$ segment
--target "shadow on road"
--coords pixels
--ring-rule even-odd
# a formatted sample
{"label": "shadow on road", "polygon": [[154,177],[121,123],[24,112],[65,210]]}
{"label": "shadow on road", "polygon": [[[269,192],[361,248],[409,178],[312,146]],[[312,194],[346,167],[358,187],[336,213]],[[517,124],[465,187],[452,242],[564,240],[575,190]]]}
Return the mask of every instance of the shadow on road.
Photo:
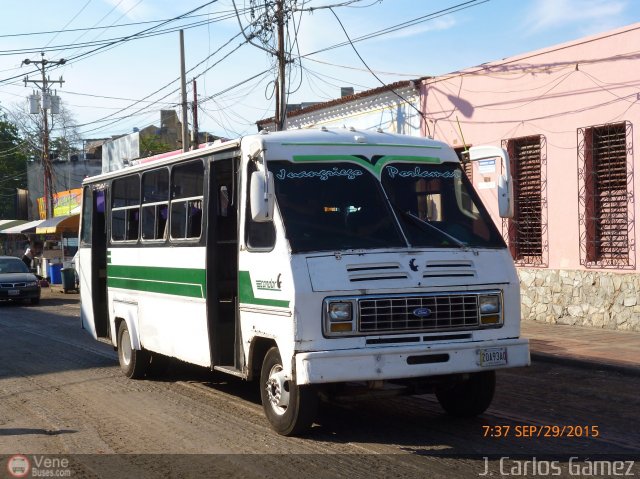
{"label": "shadow on road", "polygon": [[55,436],[63,434],[69,434],[79,432],[76,430],[67,429],[63,430],[50,430],[35,428],[8,428],[4,429],[0,428],[0,436],[28,435],[44,435]]}

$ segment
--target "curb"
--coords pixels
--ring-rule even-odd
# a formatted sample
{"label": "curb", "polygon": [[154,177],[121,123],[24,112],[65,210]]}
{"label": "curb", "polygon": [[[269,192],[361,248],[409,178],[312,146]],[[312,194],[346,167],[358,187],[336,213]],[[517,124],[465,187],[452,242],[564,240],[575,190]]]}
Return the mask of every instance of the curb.
{"label": "curb", "polygon": [[635,366],[602,362],[592,359],[571,357],[567,356],[560,356],[552,354],[540,352],[535,352],[531,351],[530,356],[533,361],[573,366],[575,367],[589,369],[596,369],[615,372],[627,375],[636,376],[640,377],[640,365]]}

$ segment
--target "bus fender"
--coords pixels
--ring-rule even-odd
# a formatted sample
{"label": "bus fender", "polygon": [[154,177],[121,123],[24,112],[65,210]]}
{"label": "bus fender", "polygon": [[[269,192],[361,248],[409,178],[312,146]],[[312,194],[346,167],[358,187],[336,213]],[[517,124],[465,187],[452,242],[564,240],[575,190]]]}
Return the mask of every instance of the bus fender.
{"label": "bus fender", "polygon": [[118,337],[117,334],[121,321],[124,321],[126,323],[129,334],[131,341],[131,345],[132,349],[138,350],[142,349],[137,328],[137,319],[133,313],[130,308],[121,308],[115,307],[115,312],[116,338]]}

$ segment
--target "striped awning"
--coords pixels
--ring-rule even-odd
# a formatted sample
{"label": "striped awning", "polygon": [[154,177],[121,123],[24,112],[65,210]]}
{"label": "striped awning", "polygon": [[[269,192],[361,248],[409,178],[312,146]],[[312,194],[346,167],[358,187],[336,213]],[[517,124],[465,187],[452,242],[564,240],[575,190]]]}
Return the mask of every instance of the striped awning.
{"label": "striped awning", "polygon": [[75,214],[69,215],[55,217],[42,221],[37,227],[35,231],[38,234],[50,234],[73,233],[78,233],[79,229],[79,214]]}
{"label": "striped awning", "polygon": [[0,220],[0,232],[3,230],[26,223],[28,221],[26,220],[20,220],[7,219],[3,220]]}
{"label": "striped awning", "polygon": [[34,220],[36,221],[24,222],[20,223],[22,224],[15,225],[5,229],[0,230],[0,234],[23,234],[34,233],[38,225],[45,220]]}

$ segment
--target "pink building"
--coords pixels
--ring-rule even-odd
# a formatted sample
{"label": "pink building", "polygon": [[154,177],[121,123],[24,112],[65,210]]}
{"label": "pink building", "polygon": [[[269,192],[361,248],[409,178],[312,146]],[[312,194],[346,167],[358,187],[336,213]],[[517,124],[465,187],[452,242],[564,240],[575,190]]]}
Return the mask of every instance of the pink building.
{"label": "pink building", "polygon": [[498,217],[495,184],[503,166],[489,161],[474,164],[470,174],[474,185],[489,207],[519,267],[522,290],[523,319],[640,331],[640,271],[636,235],[639,230],[635,191],[640,192],[640,180],[633,175],[638,166],[633,147],[639,139],[640,115],[640,23],[617,30],[467,69],[459,72],[422,80],[421,100],[426,119],[422,125],[422,133],[447,142],[462,151],[467,146],[486,144],[502,145],[510,153],[515,192],[515,217],[505,222]]}

